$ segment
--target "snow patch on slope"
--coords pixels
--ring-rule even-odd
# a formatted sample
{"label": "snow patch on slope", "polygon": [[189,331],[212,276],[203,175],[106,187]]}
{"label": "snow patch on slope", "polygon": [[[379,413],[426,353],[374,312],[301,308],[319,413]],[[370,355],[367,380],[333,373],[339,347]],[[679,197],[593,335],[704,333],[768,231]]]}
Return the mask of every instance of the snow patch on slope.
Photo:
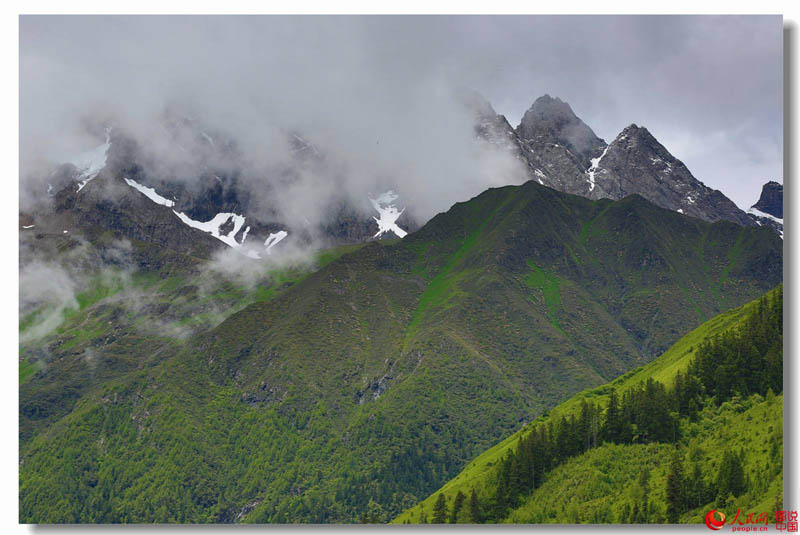
{"label": "snow patch on slope", "polygon": [[378,196],[377,199],[369,198],[370,202],[378,213],[380,217],[373,217],[378,225],[378,232],[374,235],[374,239],[380,237],[381,235],[390,231],[402,239],[408,233],[395,223],[405,209],[398,210],[394,203],[398,196],[392,189]]}
{"label": "snow patch on slope", "polygon": [[[250,231],[250,226],[245,227],[240,241],[236,241],[235,237],[244,225],[246,217],[233,213],[219,213],[209,221],[205,222],[194,220],[184,213],[173,210],[173,212],[182,222],[191,227],[207,233],[218,239],[230,247],[247,256],[254,259],[260,259],[258,252],[250,248],[243,247]],[[165,198],[157,193],[154,188],[147,187],[129,178],[124,178],[125,182],[157,204],[171,208],[175,205],[174,201]],[[288,232],[282,230],[276,233],[271,233],[264,243],[267,253],[271,255],[271,248],[288,236]],[[230,222],[234,223],[233,228],[224,234],[220,229]]]}
{"label": "snow patch on slope", "polygon": [[649,159],[653,165],[656,165],[660,163],[665,165],[666,169],[664,169],[664,172],[671,173],[672,171],[672,165],[668,162],[657,156]]}
{"label": "snow patch on slope", "polygon": [[609,149],[610,145],[607,145],[601,155],[598,157],[590,160],[591,164],[590,168],[587,170],[589,185],[590,183],[590,190],[588,191],[593,191],[596,185],[595,180],[595,173],[597,172],[600,161],[605,157]]}
{"label": "snow patch on slope", "polygon": [[761,217],[766,218],[782,225],[783,225],[783,218],[778,218],[770,214],[761,211],[755,208],[756,207],[751,207],[747,212],[754,215],[757,217]]}
{"label": "snow patch on slope", "polygon": [[[174,214],[185,224],[191,227],[207,233],[218,239],[230,247],[253,259],[260,259],[258,252],[252,249],[243,247],[251,228],[249,225],[245,227],[240,241],[236,241],[235,237],[244,225],[246,217],[233,213],[219,213],[209,221],[205,222],[194,220],[184,213],[173,210]],[[131,179],[125,178],[125,182],[157,204],[172,208],[176,203],[159,195],[154,189],[143,185]],[[272,253],[270,249],[289,234],[285,231],[281,231],[270,235],[264,243],[268,254]],[[233,228],[224,234],[220,229],[230,222],[234,223]]]}
{"label": "snow patch on slope", "polygon": [[[237,242],[235,237],[244,224],[246,217],[233,213],[219,213],[212,220],[205,222],[196,221],[192,219],[184,213],[173,210],[173,212],[178,217],[187,225],[207,233],[218,239],[233,248],[238,248],[244,243]],[[219,229],[229,221],[233,222],[233,229],[224,235]]]}
{"label": "snow patch on slope", "polygon": [[271,249],[286,237],[288,236],[288,232],[282,230],[275,233],[271,233],[267,238],[264,243],[267,251],[267,254],[271,254]]}
{"label": "snow patch on slope", "polygon": [[746,212],[756,217],[756,222],[760,227],[763,224],[757,218],[764,218],[772,221],[781,226],[778,230],[781,239],[784,239],[783,219],[761,211],[755,208],[756,207],[752,207]]}
{"label": "snow patch on slope", "polygon": [[77,192],[81,191],[91,180],[95,178],[100,171],[105,167],[107,159],[107,152],[110,146],[110,137],[111,127],[106,128],[106,139],[105,143],[72,159],[69,163],[73,164],[77,168],[78,172],[77,177],[84,179],[79,182]]}
{"label": "snow patch on slope", "polygon": [[173,207],[176,203],[174,201],[167,199],[158,194],[155,189],[143,185],[131,179],[125,178],[124,179],[127,184],[143,194],[157,204],[169,207]]}

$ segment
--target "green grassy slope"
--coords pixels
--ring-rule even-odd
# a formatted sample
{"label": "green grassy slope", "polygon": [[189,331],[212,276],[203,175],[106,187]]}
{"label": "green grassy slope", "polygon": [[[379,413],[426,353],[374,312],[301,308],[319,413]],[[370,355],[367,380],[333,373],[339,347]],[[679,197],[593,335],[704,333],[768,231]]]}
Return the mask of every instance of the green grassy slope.
{"label": "green grassy slope", "polygon": [[[150,368],[135,369],[80,396],[74,410],[38,434],[21,450],[21,519],[70,521],[327,522],[358,520],[372,501],[384,521],[410,506],[457,474],[471,458],[576,392],[602,384],[651,359],[707,317],[750,300],[781,281],[781,242],[768,229],[744,229],[728,223],[709,224],[654,207],[640,198],[594,202],[529,183],[523,186],[492,189],[433,218],[426,226],[400,241],[368,244],[314,272],[267,301],[251,303]],[[59,452],[72,448],[85,465],[77,475]]]}
{"label": "green grassy slope", "polygon": [[[623,511],[630,507],[639,492],[636,479],[644,468],[651,471],[650,496],[657,512],[650,521],[664,522],[665,499],[664,486],[674,446],[670,444],[605,444],[569,460],[548,474],[545,482],[530,495],[521,506],[510,512],[505,521],[515,523],[585,523],[628,522]],[[687,451],[686,458],[699,463],[706,478],[711,478],[718,468],[721,452],[726,448],[744,450],[748,476],[754,484],[750,492],[730,502],[725,501],[715,505],[735,512],[735,506],[744,510],[775,511],[774,503],[782,498],[782,395],[766,397],[756,394],[745,399],[736,398],[719,406],[708,402],[696,422],[682,421],[682,447]],[[605,385],[580,392],[535,421],[540,424],[579,414],[584,401],[606,406],[613,388],[618,394],[632,389],[650,379],[670,385],[678,372],[685,373],[701,344],[725,332],[741,328],[749,316],[758,306],[757,300],[712,318],[683,337],[657,359],[620,377]],[[459,491],[469,497],[474,489],[481,496],[491,495],[499,462],[512,451],[531,428],[527,427],[506,438],[474,459],[459,474],[430,496],[393,519],[392,523],[417,523],[426,517],[429,521],[437,499],[441,493],[450,507]],[[701,522],[710,505],[683,514],[680,522]]]}

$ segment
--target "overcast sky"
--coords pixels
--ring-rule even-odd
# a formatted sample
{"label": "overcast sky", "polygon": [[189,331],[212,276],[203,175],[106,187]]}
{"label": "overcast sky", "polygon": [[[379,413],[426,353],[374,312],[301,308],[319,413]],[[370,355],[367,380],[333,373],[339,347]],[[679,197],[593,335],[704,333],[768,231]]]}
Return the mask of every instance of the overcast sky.
{"label": "overcast sky", "polygon": [[703,182],[724,192],[744,210],[755,202],[765,180],[782,181],[782,22],[780,17],[622,17],[618,16],[402,17],[21,17],[20,126],[23,173],[34,168],[32,162],[56,159],[89,143],[79,130],[87,117],[100,113],[138,124],[141,129],[169,103],[181,103],[212,122],[241,133],[255,156],[273,139],[263,123],[331,136],[355,157],[368,150],[372,175],[403,167],[411,183],[431,188],[428,196],[467,195],[488,184],[477,178],[448,189],[445,169],[456,168],[458,177],[469,173],[469,158],[460,165],[463,119],[448,102],[453,87],[471,87],[484,95],[515,126],[534,99],[545,93],[562,98],[601,137],[610,142],[628,123],[645,126]]}

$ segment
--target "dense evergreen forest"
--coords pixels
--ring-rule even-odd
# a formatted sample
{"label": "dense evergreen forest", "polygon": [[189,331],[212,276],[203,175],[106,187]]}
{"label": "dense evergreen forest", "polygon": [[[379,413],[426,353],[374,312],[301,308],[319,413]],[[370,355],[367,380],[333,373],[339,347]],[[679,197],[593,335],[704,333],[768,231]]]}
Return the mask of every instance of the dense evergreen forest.
{"label": "dense evergreen forest", "polygon": [[722,504],[730,497],[744,493],[751,484],[745,474],[741,452],[726,450],[720,453],[722,458],[716,478],[706,481],[691,454],[685,467],[683,452],[678,445],[682,419],[693,421],[706,404],[719,405],[735,397],[743,398],[756,394],[772,398],[783,390],[782,289],[761,298],[740,327],[723,333],[703,342],[686,371],[677,373],[672,384],[667,385],[649,378],[639,385],[620,393],[612,388],[606,407],[583,400],[578,413],[535,425],[499,463],[491,486],[493,493],[481,497],[473,490],[469,498],[460,491],[449,508],[443,494],[439,494],[429,518],[423,509],[419,523],[455,523],[460,519],[475,523],[492,523],[501,521],[543,482],[549,473],[567,460],[605,444],[636,444],[659,443],[676,445],[666,482],[667,518],[658,518],[648,500],[649,473],[646,469],[639,474],[637,484],[644,490],[641,501],[624,508],[618,517],[603,520],[622,523],[675,522],[682,513],[710,502]]}

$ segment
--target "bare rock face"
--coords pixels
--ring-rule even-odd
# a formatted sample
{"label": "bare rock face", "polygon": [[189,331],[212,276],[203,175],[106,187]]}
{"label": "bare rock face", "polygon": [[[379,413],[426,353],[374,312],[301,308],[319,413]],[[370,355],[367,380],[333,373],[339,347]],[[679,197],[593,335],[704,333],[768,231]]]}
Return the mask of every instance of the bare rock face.
{"label": "bare rock face", "polygon": [[783,188],[782,184],[770,180],[763,186],[761,195],[758,202],[749,209],[747,214],[758,226],[767,226],[774,229],[783,238],[784,225],[783,224]]}
{"label": "bare rock face", "polygon": [[769,181],[763,186],[761,195],[757,203],[753,207],[760,211],[780,219],[783,219],[783,185],[774,181]]}
{"label": "bare rock face", "polygon": [[531,107],[525,114],[516,130],[520,138],[538,145],[552,144],[565,146],[578,160],[582,167],[588,167],[590,159],[594,154],[605,147],[605,142],[601,139],[579,118],[575,115],[569,104],[559,99],[544,95],[536,100]]}
{"label": "bare rock face", "polygon": [[[572,114],[573,119],[570,127],[560,128],[554,124],[566,124],[564,120],[550,120],[541,106],[534,105],[526,115],[528,130],[521,132],[522,125],[516,130],[510,125],[505,116],[497,114],[488,101],[477,95],[472,95],[467,104],[473,111],[476,117],[475,134],[486,142],[508,152],[525,166],[530,178],[541,184],[563,192],[587,196],[589,192],[589,185],[584,176],[584,166],[580,158],[568,149],[563,138],[557,133],[563,130],[573,133],[579,129],[574,121],[582,122]],[[548,122],[549,126],[536,124],[540,120]],[[525,140],[524,135],[534,136]],[[567,104],[563,103],[568,110],[572,113]],[[604,145],[601,139],[599,149]]]}
{"label": "bare rock face", "polygon": [[695,178],[684,164],[676,158],[645,128],[632,124],[624,129],[603,152],[588,172],[595,185],[594,197],[618,199],[636,193],[662,207],[704,220],[711,221],[725,220],[744,225],[752,225],[747,215],[722,193],[707,186]]}

